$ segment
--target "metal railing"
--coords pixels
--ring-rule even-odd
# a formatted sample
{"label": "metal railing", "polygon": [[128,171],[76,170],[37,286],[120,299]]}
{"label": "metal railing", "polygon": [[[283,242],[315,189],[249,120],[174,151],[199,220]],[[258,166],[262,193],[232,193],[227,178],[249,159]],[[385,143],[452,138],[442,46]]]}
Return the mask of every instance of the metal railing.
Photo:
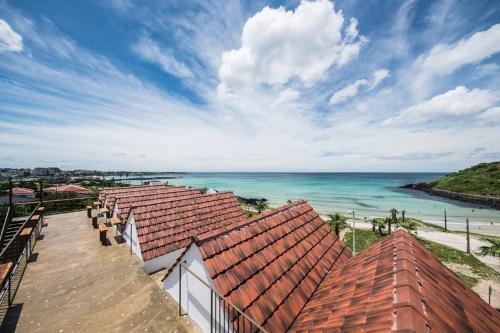
{"label": "metal railing", "polygon": [[189,273],[210,290],[210,333],[220,333],[224,332],[241,333],[251,333],[255,332],[270,333],[262,327],[225,297],[221,295],[216,291],[206,282],[189,269],[182,261],[179,265],[179,315],[181,316],[189,313],[182,313],[182,269]]}
{"label": "metal railing", "polygon": [[[20,236],[20,234],[28,224],[33,222],[32,217],[41,205],[40,202],[34,209],[0,253],[0,264],[12,263],[13,267],[11,268],[7,278],[0,289],[0,303],[3,302],[6,295],[8,296],[8,306],[10,307],[17,292],[20,282],[20,278],[17,284],[13,286],[13,279],[18,274],[22,276],[27,265],[33,249],[39,236],[43,226],[43,213],[36,222],[36,224],[31,226],[32,228],[29,235]],[[23,265],[23,259],[25,260],[25,264]]]}
{"label": "metal railing", "polygon": [[3,243],[3,242],[7,226],[10,219],[11,209],[10,205],[7,209],[6,215],[3,223],[2,228],[0,232],[0,247]]}

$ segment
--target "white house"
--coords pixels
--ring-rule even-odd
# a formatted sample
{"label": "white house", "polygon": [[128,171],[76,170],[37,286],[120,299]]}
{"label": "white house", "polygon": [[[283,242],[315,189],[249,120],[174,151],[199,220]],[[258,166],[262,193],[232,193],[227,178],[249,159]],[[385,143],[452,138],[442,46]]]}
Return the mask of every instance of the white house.
{"label": "white house", "polygon": [[[258,325],[270,332],[286,332],[322,279],[334,266],[339,265],[351,257],[351,253],[306,201],[301,200],[230,225],[224,228],[198,235],[191,243],[168,271],[163,280],[164,288],[182,307],[204,332],[210,332],[215,319],[219,325],[220,313],[216,312],[220,307],[214,303],[214,298],[220,300],[219,295],[242,311]],[[241,317],[229,317],[234,327],[245,322],[246,331],[250,331],[250,320],[243,321]],[[222,321],[235,313],[232,307],[222,302],[226,310],[222,316]],[[235,331],[242,331],[241,327]],[[212,288],[217,294],[212,293]]]}
{"label": "white house", "polygon": [[135,254],[143,261],[146,272],[151,273],[171,267],[182,251],[190,242],[192,236],[229,225],[236,222],[243,220],[246,216],[233,192],[223,192],[212,195],[195,195],[189,198],[178,199],[174,197],[135,206],[131,206],[124,226],[122,235]]}

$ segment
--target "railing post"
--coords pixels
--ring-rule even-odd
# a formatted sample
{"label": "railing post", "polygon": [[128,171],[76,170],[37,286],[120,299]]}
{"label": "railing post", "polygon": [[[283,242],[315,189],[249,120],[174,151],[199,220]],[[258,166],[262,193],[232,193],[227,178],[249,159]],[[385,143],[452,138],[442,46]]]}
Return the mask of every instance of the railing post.
{"label": "railing post", "polygon": [[211,298],[210,303],[211,301],[210,312],[210,332],[213,333],[213,290],[211,290]]}
{"label": "railing post", "polygon": [[43,180],[40,180],[40,205],[44,206],[43,205]]}
{"label": "railing post", "polygon": [[181,302],[181,298],[182,280],[182,271],[181,273],[182,266],[183,265],[179,264],[179,303],[179,316],[182,316]]}
{"label": "railing post", "polygon": [[11,300],[11,289],[12,273],[12,269],[11,272],[9,274],[8,291],[8,305],[9,309],[12,303]]}

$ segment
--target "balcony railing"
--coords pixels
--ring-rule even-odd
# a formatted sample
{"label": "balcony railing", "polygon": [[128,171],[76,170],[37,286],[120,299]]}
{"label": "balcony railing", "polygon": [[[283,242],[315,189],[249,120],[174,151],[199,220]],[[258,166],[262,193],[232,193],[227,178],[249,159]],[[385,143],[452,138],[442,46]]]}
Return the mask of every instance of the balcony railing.
{"label": "balcony railing", "polygon": [[220,333],[224,332],[237,333],[255,333],[253,332],[270,333],[262,327],[225,297],[221,295],[206,282],[195,273],[190,270],[182,261],[179,266],[179,315],[181,316],[189,313],[182,313],[182,270],[186,271],[194,277],[206,287],[210,290],[210,333]]}

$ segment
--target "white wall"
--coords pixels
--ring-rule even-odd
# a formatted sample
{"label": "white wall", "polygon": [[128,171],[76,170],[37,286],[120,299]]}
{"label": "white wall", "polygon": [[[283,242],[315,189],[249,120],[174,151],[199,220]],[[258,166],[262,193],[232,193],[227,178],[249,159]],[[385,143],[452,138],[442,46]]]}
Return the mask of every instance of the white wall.
{"label": "white wall", "polygon": [[[210,332],[211,316],[211,290],[183,268],[182,267],[181,281],[181,305],[183,313],[187,313],[204,332]],[[205,267],[198,247],[194,243],[181,260],[186,262],[184,264],[200,278],[215,289],[213,282]],[[164,281],[164,289],[179,303],[179,264],[177,264],[169,275]],[[218,302],[213,308],[219,306]],[[221,313],[221,321],[224,316]],[[216,298],[214,293],[214,300]],[[225,330],[230,332],[231,330]]]}
{"label": "white wall", "polygon": [[124,231],[122,235],[126,242],[129,247],[132,247],[132,251],[142,260],[142,256],[140,247],[139,245],[137,232],[133,213],[131,213],[125,225]]}
{"label": "white wall", "polygon": [[168,269],[174,264],[176,260],[181,254],[185,248],[180,249],[176,250],[158,257],[148,260],[144,262],[144,268],[147,273],[150,274],[166,268]]}

